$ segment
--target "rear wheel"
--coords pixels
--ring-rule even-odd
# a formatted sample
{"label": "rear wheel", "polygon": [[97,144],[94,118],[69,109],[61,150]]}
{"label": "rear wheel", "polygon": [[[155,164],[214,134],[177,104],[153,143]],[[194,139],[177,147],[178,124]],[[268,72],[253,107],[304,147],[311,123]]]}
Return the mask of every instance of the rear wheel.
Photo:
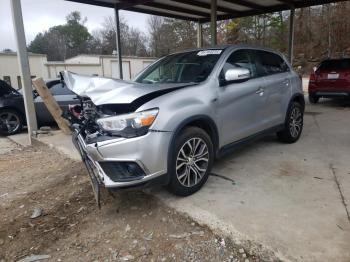
{"label": "rear wheel", "polygon": [[2,109],[4,110],[0,110],[0,134],[5,135],[12,135],[17,133],[21,131],[23,127],[23,119],[21,115],[21,114],[14,110],[10,109]]}
{"label": "rear wheel", "polygon": [[314,104],[318,103],[319,99],[319,97],[315,95],[310,93],[309,96],[309,102],[313,104]]}
{"label": "rear wheel", "polygon": [[207,180],[211,170],[213,161],[213,146],[209,135],[201,129],[196,127],[191,127],[184,129],[176,139],[171,158],[168,164],[168,173],[170,177],[170,182],[168,186],[169,191],[177,195],[183,196],[187,196],[192,194],[199,190],[203,186]]}
{"label": "rear wheel", "polygon": [[278,137],[280,141],[287,143],[293,143],[297,141],[299,139],[302,132],[303,126],[303,115],[304,111],[302,106],[300,103],[296,102],[292,102],[288,110],[283,130],[279,132],[277,132],[277,137]]}

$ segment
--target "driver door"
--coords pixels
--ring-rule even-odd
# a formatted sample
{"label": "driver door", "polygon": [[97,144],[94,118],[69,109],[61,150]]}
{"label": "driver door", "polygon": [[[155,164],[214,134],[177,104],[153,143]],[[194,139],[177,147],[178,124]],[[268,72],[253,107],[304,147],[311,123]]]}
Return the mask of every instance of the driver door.
{"label": "driver door", "polygon": [[221,145],[226,145],[257,133],[262,130],[263,126],[260,117],[264,104],[265,97],[264,90],[264,79],[257,76],[255,61],[253,61],[253,52],[248,49],[241,49],[236,51],[235,51],[229,56],[224,65],[220,74],[220,78],[224,78],[226,71],[233,68],[241,67],[249,69],[251,76],[249,79],[242,82],[225,83],[219,87],[218,113],[221,119]]}

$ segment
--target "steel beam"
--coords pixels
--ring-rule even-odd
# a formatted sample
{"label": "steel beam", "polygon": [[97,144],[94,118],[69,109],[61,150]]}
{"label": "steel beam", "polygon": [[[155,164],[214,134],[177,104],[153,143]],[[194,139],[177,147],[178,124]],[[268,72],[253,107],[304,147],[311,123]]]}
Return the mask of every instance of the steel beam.
{"label": "steel beam", "polygon": [[199,48],[203,47],[203,43],[202,28],[202,23],[198,22],[197,25],[197,47]]}
{"label": "steel beam", "polygon": [[211,39],[211,46],[215,46],[217,43],[217,0],[211,0],[211,21],[210,25]]}
{"label": "steel beam", "polygon": [[117,54],[119,73],[119,78],[122,79],[123,79],[122,61],[121,45],[120,30],[119,10],[116,5],[114,9],[115,11],[116,31],[116,40]]}
{"label": "steel beam", "polygon": [[26,118],[27,126],[28,131],[29,143],[32,144],[32,140],[33,132],[37,130],[37,123],[35,110],[33,98],[33,93],[31,77],[29,64],[26,43],[23,21],[21,5],[21,0],[12,0],[10,1],[12,17],[14,27],[16,43],[17,47],[17,56],[22,80],[23,92],[23,97],[24,101]]}
{"label": "steel beam", "polygon": [[231,3],[242,6],[258,10],[262,10],[266,11],[266,7],[263,6],[249,1],[243,0],[223,0],[226,2]]}
{"label": "steel beam", "polygon": [[289,29],[289,33],[288,48],[288,56],[290,64],[293,65],[293,57],[294,39],[294,22],[295,12],[295,8],[293,7],[290,11]]}

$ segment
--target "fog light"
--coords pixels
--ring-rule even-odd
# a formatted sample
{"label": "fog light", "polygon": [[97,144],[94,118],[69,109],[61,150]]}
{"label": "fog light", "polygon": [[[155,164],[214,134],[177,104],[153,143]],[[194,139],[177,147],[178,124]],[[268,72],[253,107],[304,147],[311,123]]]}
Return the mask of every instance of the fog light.
{"label": "fog light", "polygon": [[99,162],[100,165],[106,175],[114,182],[126,182],[135,180],[139,180],[145,176],[145,174],[141,167],[135,162],[122,162],[106,161],[104,162]]}

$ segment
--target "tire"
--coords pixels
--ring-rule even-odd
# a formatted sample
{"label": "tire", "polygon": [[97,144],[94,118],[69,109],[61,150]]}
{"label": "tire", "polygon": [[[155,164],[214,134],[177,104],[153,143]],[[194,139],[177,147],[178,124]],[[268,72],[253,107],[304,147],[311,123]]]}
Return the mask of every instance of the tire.
{"label": "tire", "polygon": [[304,111],[303,107],[300,103],[296,102],[292,102],[288,110],[283,130],[279,132],[277,132],[277,136],[279,140],[285,143],[293,143],[299,140],[303,127],[303,119]]}
{"label": "tire", "polygon": [[10,109],[3,109],[1,110],[0,111],[0,134],[8,136],[9,135],[13,135],[18,133],[22,131],[23,125],[23,118],[21,114],[14,110]]}
{"label": "tire", "polygon": [[[206,182],[211,171],[214,157],[213,144],[208,134],[202,129],[195,127],[190,127],[183,130],[175,139],[175,146],[169,150],[172,150],[168,162],[168,174],[170,178],[170,181],[167,187],[170,192],[179,196],[188,196],[198,191]],[[191,147],[195,150],[191,151]]]}
{"label": "tire", "polygon": [[318,103],[319,99],[319,97],[315,95],[310,93],[309,96],[309,101],[311,104],[315,104]]}

